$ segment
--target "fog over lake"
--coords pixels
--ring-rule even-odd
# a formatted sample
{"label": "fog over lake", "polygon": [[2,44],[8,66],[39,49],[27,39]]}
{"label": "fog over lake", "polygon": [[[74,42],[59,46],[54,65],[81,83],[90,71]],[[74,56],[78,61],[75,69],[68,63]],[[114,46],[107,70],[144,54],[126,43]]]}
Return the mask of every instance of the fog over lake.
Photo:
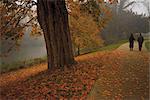
{"label": "fog over lake", "polygon": [[16,50],[11,51],[11,53],[6,57],[4,57],[1,59],[3,63],[10,63],[20,61],[28,60],[36,58],[40,58],[46,56],[46,54],[47,56],[45,43],[43,35],[36,37],[30,36],[29,31],[27,31],[24,36],[22,40],[21,39],[21,43],[20,47]]}

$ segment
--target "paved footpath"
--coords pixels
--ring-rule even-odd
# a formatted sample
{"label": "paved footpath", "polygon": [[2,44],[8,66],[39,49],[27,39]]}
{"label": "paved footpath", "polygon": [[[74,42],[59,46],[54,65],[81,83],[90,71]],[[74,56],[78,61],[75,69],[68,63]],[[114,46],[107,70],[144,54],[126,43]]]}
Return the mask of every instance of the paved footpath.
{"label": "paved footpath", "polygon": [[87,99],[90,100],[149,100],[149,81],[150,61],[149,56],[150,58],[150,53],[148,52],[144,46],[143,45],[143,49],[140,53],[138,50],[138,46],[136,41],[135,43],[135,47],[133,51],[129,51],[129,45],[130,44],[126,43],[121,46],[116,50],[105,56],[103,59],[104,66],[102,68],[99,78],[96,82],[91,91]]}

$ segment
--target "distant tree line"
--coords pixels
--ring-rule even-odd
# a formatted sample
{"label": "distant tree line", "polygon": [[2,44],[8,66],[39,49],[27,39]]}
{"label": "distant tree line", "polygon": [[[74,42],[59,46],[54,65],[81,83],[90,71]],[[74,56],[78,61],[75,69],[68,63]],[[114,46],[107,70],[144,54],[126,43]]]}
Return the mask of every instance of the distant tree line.
{"label": "distant tree line", "polygon": [[111,20],[106,27],[102,32],[101,35],[102,33],[102,37],[104,40],[106,45],[107,44],[114,43],[118,41],[123,39],[127,39],[127,38],[130,34],[131,33],[147,33],[149,31],[148,27],[149,29],[148,17],[147,17],[144,15],[138,15],[135,13],[131,11],[129,11],[123,10],[129,6],[130,6],[135,2],[128,3],[130,4],[126,4],[124,3],[128,0],[121,0],[120,5],[116,6],[117,5],[113,5],[111,6],[112,10],[112,18]]}

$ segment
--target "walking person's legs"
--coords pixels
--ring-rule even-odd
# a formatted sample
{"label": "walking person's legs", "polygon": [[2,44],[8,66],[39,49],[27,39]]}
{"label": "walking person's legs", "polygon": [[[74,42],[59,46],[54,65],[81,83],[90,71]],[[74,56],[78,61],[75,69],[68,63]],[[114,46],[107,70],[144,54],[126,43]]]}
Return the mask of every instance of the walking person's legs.
{"label": "walking person's legs", "polygon": [[141,48],[140,43],[138,43],[139,51],[141,51]]}
{"label": "walking person's legs", "polygon": [[130,43],[129,48],[130,46],[130,51],[133,51],[133,47],[134,43]]}
{"label": "walking person's legs", "polygon": [[139,51],[143,50],[142,49],[142,44],[139,44]]}
{"label": "walking person's legs", "polygon": [[139,51],[141,51],[141,47],[139,47]]}
{"label": "walking person's legs", "polygon": [[139,51],[143,50],[142,49],[142,46],[140,44],[139,46]]}

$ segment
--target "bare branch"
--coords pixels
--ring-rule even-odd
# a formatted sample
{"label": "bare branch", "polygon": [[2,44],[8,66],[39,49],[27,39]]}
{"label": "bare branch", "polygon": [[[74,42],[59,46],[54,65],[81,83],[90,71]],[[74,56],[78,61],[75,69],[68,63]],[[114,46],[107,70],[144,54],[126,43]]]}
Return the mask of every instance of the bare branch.
{"label": "bare branch", "polygon": [[134,4],[135,3],[137,2],[133,1],[131,2],[122,8],[125,9],[130,6]]}

